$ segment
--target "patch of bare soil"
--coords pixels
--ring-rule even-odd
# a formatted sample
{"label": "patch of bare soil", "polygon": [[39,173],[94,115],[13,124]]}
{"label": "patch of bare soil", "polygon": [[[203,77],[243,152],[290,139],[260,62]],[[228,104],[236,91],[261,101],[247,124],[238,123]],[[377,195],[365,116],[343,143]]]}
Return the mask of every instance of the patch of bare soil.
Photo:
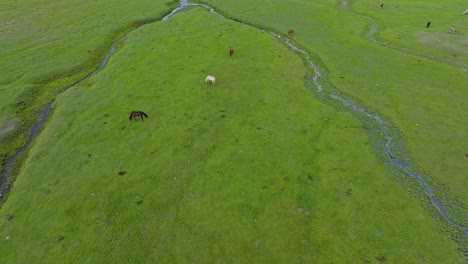
{"label": "patch of bare soil", "polygon": [[2,139],[6,137],[11,133],[15,131],[20,125],[21,124],[21,120],[18,118],[14,118],[9,120],[8,120],[1,126],[0,127],[0,139]]}

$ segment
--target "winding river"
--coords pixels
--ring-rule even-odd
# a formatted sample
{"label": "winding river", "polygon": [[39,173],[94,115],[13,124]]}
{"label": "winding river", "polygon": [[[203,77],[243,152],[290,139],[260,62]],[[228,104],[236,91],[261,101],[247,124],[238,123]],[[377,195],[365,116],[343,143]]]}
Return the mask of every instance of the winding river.
{"label": "winding river", "polygon": [[[374,129],[379,136],[377,145],[385,155],[389,163],[399,171],[402,171],[414,178],[421,186],[433,205],[448,222],[455,226],[466,235],[468,235],[468,227],[466,227],[451,217],[443,203],[436,196],[431,188],[427,183],[424,176],[413,170],[409,165],[410,162],[397,157],[399,153],[394,153],[391,149],[403,149],[400,143],[394,142],[394,137],[388,121],[364,108],[353,99],[340,93],[325,78],[325,71],[321,69],[308,52],[294,44],[288,37],[257,27],[260,30],[268,32],[304,59],[307,65],[310,79],[306,85],[332,106],[339,105],[346,108],[349,112],[358,118],[370,129]],[[11,184],[11,175],[17,173],[15,170],[15,165],[24,152],[28,150],[36,136],[41,130],[43,124],[47,121],[51,114],[51,106],[54,101],[50,101],[38,114],[37,121],[29,130],[30,137],[25,145],[18,149],[14,155],[8,158],[0,175],[0,199],[1,201],[10,190]],[[71,89],[96,74],[105,67],[110,57],[114,52],[118,44],[130,33],[147,24],[156,22],[152,21],[130,30],[125,33],[113,43],[109,50],[105,55],[99,66],[81,79],[67,87],[63,90]],[[222,15],[215,11],[215,9],[205,4],[191,3],[186,0],[181,0],[178,6],[160,20],[165,21],[177,13],[190,6],[199,6],[208,10],[223,19],[227,19]],[[390,48],[394,48],[405,52],[409,52],[407,48],[398,47],[379,41],[372,37],[377,29],[376,22],[367,17],[362,17],[371,22],[371,28],[367,36],[372,41]],[[439,59],[429,55],[411,51],[411,53],[433,59],[439,61]],[[463,68],[467,65],[456,65],[450,62],[449,64]]]}

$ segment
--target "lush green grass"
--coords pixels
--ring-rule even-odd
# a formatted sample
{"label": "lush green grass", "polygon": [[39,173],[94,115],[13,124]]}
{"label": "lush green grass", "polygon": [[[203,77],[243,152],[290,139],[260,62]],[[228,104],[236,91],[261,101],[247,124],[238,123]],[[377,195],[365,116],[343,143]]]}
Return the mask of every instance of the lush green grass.
{"label": "lush green grass", "polygon": [[[351,8],[356,11],[364,15],[373,17],[378,22],[379,28],[379,32],[378,37],[386,41],[402,46],[423,51],[435,55],[451,59],[455,58],[468,64],[468,24],[466,21],[466,15],[461,14],[466,8],[466,1],[458,0],[445,2],[437,1],[393,1],[385,4],[383,9],[378,8],[375,1],[355,1]],[[452,34],[448,33],[449,28],[453,26],[457,29],[457,34]],[[431,20],[431,26],[426,29],[426,23]]]}
{"label": "lush green grass", "polygon": [[[153,23],[134,32],[121,44],[105,69],[78,87],[61,94],[54,105],[54,114],[34,145],[9,197],[0,212],[0,238],[11,237],[0,244],[0,258],[10,263],[43,262],[73,262],[136,263],[140,262],[257,263],[376,263],[384,259],[390,263],[452,263],[463,262],[457,246],[416,196],[399,184],[375,154],[366,130],[356,118],[321,103],[304,86],[305,67],[301,59],[270,35],[257,29],[220,18],[204,10],[197,8],[177,15],[165,22]],[[150,115],[144,122],[128,122],[129,110],[143,110]],[[218,77],[215,87],[203,82],[207,73]],[[228,46],[235,47],[234,57],[228,57]]]}
{"label": "lush green grass", "polygon": [[[384,10],[378,8],[378,3],[370,1],[351,1],[346,10],[336,1],[270,1],[267,6],[260,1],[239,0],[235,2],[220,0],[208,0],[204,1],[235,18],[256,25],[285,33],[292,27],[295,31],[294,39],[311,52],[320,57],[321,61],[328,69],[328,78],[337,89],[354,97],[382,116],[388,118],[401,132],[408,150],[420,171],[442,191],[455,199],[459,206],[457,211],[452,212],[463,224],[468,225],[468,193],[466,189],[468,182],[467,129],[468,97],[466,69],[459,69],[443,63],[378,45],[365,38],[370,21],[351,14],[356,4],[358,10],[369,16],[375,15],[380,27],[386,29],[382,34],[378,32],[377,37],[383,36],[383,40],[422,52],[433,52],[426,47],[419,44],[417,38],[407,37],[400,40],[388,33],[393,30],[405,35],[416,35],[425,30],[426,19],[421,20],[422,13],[427,11],[434,5],[443,5],[436,1],[430,1],[401,4],[400,8],[396,10],[397,3],[386,3]],[[462,23],[459,12],[461,1],[451,1],[443,4],[444,8],[431,11],[431,15],[437,12],[443,21],[458,21],[460,33],[453,37],[465,40],[451,43],[459,50],[466,50],[466,36],[464,32],[466,25]],[[466,62],[468,57],[462,53],[458,53],[456,58],[441,47],[435,54],[441,56]],[[438,33],[447,31],[433,15],[434,29]],[[417,16],[413,16],[417,6],[421,8]],[[413,8],[403,8],[403,6],[413,6]]]}
{"label": "lush green grass", "polygon": [[85,1],[69,0],[65,1],[47,0],[34,1],[28,0],[5,0],[0,2],[0,110],[2,114],[0,118],[0,160],[2,164],[6,154],[10,154],[27,139],[27,135],[17,136],[29,126],[34,118],[34,112],[55,97],[55,93],[66,85],[72,83],[89,72],[92,68],[97,66],[109,49],[112,42],[126,30],[145,21],[157,19],[163,14],[169,11],[170,7],[166,5],[171,0],[153,0],[131,1],[114,0],[110,1]]}

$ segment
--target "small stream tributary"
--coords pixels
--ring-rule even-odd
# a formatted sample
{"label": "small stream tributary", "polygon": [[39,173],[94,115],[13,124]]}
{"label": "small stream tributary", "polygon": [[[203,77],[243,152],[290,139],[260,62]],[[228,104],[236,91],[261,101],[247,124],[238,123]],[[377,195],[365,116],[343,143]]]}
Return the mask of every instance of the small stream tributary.
{"label": "small stream tributary", "polygon": [[[422,187],[426,195],[429,197],[432,204],[441,214],[446,220],[458,228],[466,235],[468,235],[468,228],[463,225],[450,216],[446,208],[440,200],[435,195],[433,191],[422,176],[411,168],[408,161],[396,158],[396,155],[392,151],[397,143],[393,142],[392,130],[385,124],[389,124],[383,118],[359,105],[351,98],[340,93],[324,78],[325,74],[314,61],[308,52],[294,44],[289,38],[267,30],[256,27],[260,30],[268,32],[281,41],[296,53],[300,54],[307,64],[310,76],[311,76],[309,86],[314,87],[317,93],[333,106],[339,104],[352,114],[360,119],[367,127],[371,127],[377,130],[380,135],[378,145],[382,147],[385,154],[390,164],[400,171],[403,171],[414,178]],[[30,137],[25,145],[18,149],[14,155],[8,158],[0,175],[0,200],[2,200],[9,191],[12,184],[10,180],[15,168],[16,162],[25,151],[28,151],[34,139],[41,130],[42,125],[47,121],[51,114],[51,106],[54,101],[50,101],[38,115],[38,121],[30,128],[29,133]],[[117,46],[128,34],[144,25],[155,22],[154,21],[141,25],[134,29],[129,30],[113,43],[109,50],[105,55],[99,66],[92,71],[87,75],[64,89],[64,91],[74,87],[98,73],[101,69],[105,67],[110,57],[114,52]],[[186,0],[181,0],[178,6],[160,20],[165,21],[177,13],[190,6],[199,6],[207,9],[221,18],[226,19],[223,15],[219,14],[215,9],[205,4],[191,3]],[[400,150],[404,146],[397,146]]]}

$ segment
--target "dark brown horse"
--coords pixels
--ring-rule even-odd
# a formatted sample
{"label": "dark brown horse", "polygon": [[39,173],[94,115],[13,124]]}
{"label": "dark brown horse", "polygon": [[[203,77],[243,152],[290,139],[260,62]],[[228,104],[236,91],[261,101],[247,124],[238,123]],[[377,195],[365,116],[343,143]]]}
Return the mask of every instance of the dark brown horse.
{"label": "dark brown horse", "polygon": [[231,57],[234,52],[234,49],[233,48],[229,48],[229,54]]}
{"label": "dark brown horse", "polygon": [[290,36],[294,34],[294,30],[290,29],[288,31],[288,35]]}
{"label": "dark brown horse", "polygon": [[129,117],[129,120],[132,121],[132,119],[137,120],[138,117],[141,117],[142,121],[144,121],[144,117],[148,118],[148,115],[145,113],[141,111],[132,111]]}

